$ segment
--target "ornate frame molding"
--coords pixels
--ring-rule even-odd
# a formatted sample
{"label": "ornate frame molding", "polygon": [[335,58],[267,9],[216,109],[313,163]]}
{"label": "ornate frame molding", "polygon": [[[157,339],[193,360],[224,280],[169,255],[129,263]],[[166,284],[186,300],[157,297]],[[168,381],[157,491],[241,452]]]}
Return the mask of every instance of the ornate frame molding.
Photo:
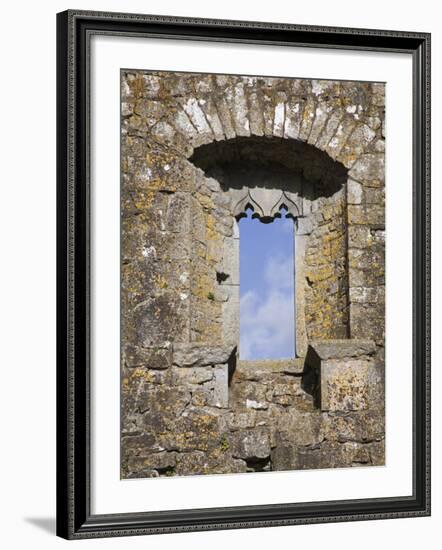
{"label": "ornate frame molding", "polygon": [[[68,10],[57,15],[57,157],[58,196],[57,243],[58,258],[57,271],[58,294],[57,365],[57,535],[69,539],[91,538],[193,531],[425,516],[430,514],[430,34],[423,33],[219,20]],[[349,501],[270,505],[210,509],[93,516],[90,510],[89,430],[90,422],[89,371],[89,266],[88,143],[90,37],[95,34],[118,36],[158,36],[188,39],[345,49],[410,53],[413,57],[414,174],[413,178],[414,200],[413,227],[414,251],[413,255],[414,395],[413,429],[414,469],[412,496]]]}

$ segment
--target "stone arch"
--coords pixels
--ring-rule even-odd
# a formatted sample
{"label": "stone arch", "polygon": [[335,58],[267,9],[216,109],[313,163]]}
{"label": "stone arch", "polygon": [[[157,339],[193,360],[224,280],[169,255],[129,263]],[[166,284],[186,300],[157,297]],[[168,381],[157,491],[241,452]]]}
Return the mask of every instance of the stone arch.
{"label": "stone arch", "polygon": [[[204,172],[204,177],[210,181],[214,193],[218,193],[231,216],[231,224],[245,215],[247,208],[253,209],[253,217],[258,218],[264,223],[271,223],[275,217],[281,217],[280,211],[283,207],[295,221],[294,242],[296,257],[294,272],[296,293],[295,297],[296,357],[304,357],[307,350],[308,341],[324,333],[330,338],[348,337],[349,313],[347,245],[345,226],[347,214],[345,189],[348,173],[344,166],[313,146],[290,138],[250,136],[233,138],[219,143],[215,141],[196,148],[188,161]],[[233,236],[222,238],[222,271],[230,276],[222,283],[228,290],[229,297],[223,308],[224,339],[237,346],[239,338],[239,234],[234,226]],[[339,246],[335,246],[333,252],[326,250],[332,234],[334,243],[339,240]]]}
{"label": "stone arch", "polygon": [[[368,312],[364,306],[366,296],[377,295],[383,283],[382,265],[374,279],[363,266],[366,258],[372,258],[371,246],[374,240],[379,243],[379,254],[383,253],[383,208],[368,210],[366,205],[381,200],[384,186],[384,85],[380,83],[348,82],[246,76],[175,73],[138,72],[133,74],[129,71],[123,81],[123,135],[126,130],[131,140],[140,140],[140,160],[136,159],[128,171],[144,185],[162,186],[179,192],[197,194],[203,189],[216,189],[216,178],[208,178],[189,161],[201,147],[217,144],[222,145],[234,140],[259,138],[274,139],[312,146],[343,166],[349,172],[344,192],[347,205],[347,242],[350,337],[369,336],[380,342],[379,318],[372,318],[370,331],[362,328],[362,318],[366,321]],[[210,213],[210,191],[201,218],[217,226],[223,226],[216,205]],[[297,213],[298,234],[308,230],[309,221]],[[152,166],[150,150],[156,151],[156,161],[162,166]],[[224,226],[220,232],[230,234],[232,229]],[[194,197],[187,196],[188,202],[195,206]],[[178,203],[178,196],[171,197],[169,202]],[[163,171],[170,166],[168,174]]]}

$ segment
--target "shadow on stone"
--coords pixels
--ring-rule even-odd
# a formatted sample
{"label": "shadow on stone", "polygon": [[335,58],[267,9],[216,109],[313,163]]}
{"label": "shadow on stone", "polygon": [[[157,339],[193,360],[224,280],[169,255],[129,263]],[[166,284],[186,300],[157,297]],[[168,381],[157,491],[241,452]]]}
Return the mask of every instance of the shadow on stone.
{"label": "shadow on stone", "polygon": [[257,137],[239,137],[224,141],[216,141],[196,148],[189,160],[197,167],[203,170],[206,176],[216,179],[225,191],[229,188],[240,189],[246,186],[296,192],[311,200],[321,197],[328,197],[340,190],[347,180],[347,169],[340,163],[335,161],[326,153],[310,145],[297,140],[272,137]]}
{"label": "shadow on stone", "polygon": [[302,375],[301,386],[304,391],[312,396],[314,401],[314,407],[321,408],[320,376],[320,359],[311,346],[309,346],[305,360],[304,366],[304,370]]}
{"label": "shadow on stone", "polygon": [[231,384],[232,379],[236,369],[237,359],[237,347],[235,347],[232,351],[231,355],[230,355],[227,363],[228,367],[228,386],[232,385]]}

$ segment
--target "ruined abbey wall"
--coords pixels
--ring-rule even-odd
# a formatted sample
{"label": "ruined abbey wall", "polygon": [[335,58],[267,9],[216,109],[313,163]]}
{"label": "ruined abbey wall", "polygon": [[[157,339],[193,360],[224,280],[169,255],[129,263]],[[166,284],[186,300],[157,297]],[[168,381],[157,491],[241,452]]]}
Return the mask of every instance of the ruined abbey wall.
{"label": "ruined abbey wall", "polygon": [[[384,464],[384,259],[385,247],[384,188],[384,84],[232,76],[122,71],[121,297],[122,391],[121,474],[123,478]],[[260,219],[270,221],[284,207],[295,223],[296,357],[288,361],[239,361],[239,237],[235,222],[249,205]]]}

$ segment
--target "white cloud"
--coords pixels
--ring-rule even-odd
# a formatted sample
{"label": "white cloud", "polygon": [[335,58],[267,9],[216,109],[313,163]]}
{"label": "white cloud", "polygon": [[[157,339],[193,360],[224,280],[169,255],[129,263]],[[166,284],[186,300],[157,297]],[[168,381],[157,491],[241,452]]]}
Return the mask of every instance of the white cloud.
{"label": "white cloud", "polygon": [[268,261],[265,268],[265,280],[268,286],[268,291],[285,289],[289,290],[293,289],[294,273],[293,257],[291,256],[287,257],[280,256],[276,257],[271,257]]}
{"label": "white cloud", "polygon": [[241,297],[240,306],[241,310],[240,345],[240,357],[244,359],[265,358],[281,358],[293,356],[294,328],[294,314],[293,293],[270,288],[264,296],[260,296],[255,292],[250,291]]}

